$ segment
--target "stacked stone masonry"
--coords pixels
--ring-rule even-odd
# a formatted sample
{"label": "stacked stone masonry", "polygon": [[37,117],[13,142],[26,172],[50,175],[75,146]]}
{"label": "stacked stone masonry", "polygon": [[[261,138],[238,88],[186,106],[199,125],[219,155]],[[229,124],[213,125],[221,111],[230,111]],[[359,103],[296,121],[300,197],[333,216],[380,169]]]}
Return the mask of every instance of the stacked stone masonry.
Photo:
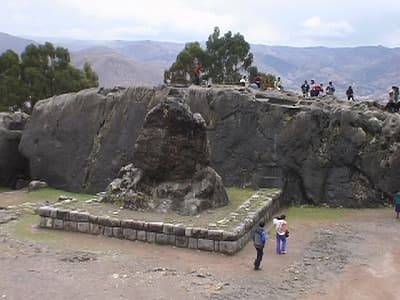
{"label": "stacked stone masonry", "polygon": [[40,227],[47,228],[85,233],[135,241],[140,241],[165,245],[170,245],[183,248],[219,252],[226,254],[234,254],[244,247],[248,241],[252,238],[252,234],[255,228],[261,220],[268,221],[281,206],[280,193],[275,193],[264,198],[263,204],[255,211],[249,211],[238,226],[232,231],[192,227],[189,227],[182,224],[174,224],[159,222],[148,222],[129,219],[120,219],[108,217],[95,216],[88,213],[48,206],[39,208],[40,223]]}

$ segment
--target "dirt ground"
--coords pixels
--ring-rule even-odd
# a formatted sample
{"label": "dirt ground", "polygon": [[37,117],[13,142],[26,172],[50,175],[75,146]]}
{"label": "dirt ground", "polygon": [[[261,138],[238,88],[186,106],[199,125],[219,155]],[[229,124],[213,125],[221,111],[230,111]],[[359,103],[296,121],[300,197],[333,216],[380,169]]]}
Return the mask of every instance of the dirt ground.
{"label": "dirt ground", "polygon": [[400,266],[400,221],[396,219],[392,209],[385,209],[354,211],[350,216],[337,218],[333,221],[318,221],[308,220],[294,221],[288,220],[291,233],[287,255],[278,255],[274,253],[275,242],[272,236],[267,245],[261,271],[253,271],[255,251],[251,243],[235,255],[231,256],[158,245],[127,241],[83,234],[37,229],[38,216],[27,217],[22,211],[32,209],[32,205],[21,203],[13,207],[5,207],[4,203],[10,204],[10,198],[18,198],[18,192],[0,194],[0,299],[286,299],[327,300],[366,299],[400,299],[400,293],[395,288],[400,285],[398,273]]}

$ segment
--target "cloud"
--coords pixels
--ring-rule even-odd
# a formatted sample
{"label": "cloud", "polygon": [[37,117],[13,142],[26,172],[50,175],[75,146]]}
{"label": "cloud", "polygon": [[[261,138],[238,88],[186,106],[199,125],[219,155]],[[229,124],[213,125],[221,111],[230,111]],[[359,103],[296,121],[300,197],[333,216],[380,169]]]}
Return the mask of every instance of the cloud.
{"label": "cloud", "polygon": [[400,27],[397,27],[383,34],[381,41],[379,43],[382,45],[386,45],[390,47],[400,47]]}
{"label": "cloud", "polygon": [[355,32],[355,30],[351,24],[347,21],[342,20],[333,22],[323,22],[319,16],[314,16],[302,22],[302,29],[303,27],[302,33],[304,36],[313,37],[343,37],[351,34]]}

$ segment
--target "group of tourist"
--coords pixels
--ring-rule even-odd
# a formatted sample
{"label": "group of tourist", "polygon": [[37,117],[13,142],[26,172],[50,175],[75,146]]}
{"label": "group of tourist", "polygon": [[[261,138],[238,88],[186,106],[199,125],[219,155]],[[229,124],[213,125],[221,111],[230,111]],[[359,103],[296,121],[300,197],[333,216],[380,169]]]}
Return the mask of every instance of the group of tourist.
{"label": "group of tourist", "polygon": [[[323,96],[324,94],[329,96],[333,96],[336,90],[334,85],[332,81],[329,81],[329,82],[325,89],[324,88],[324,84],[315,82],[315,80],[310,80],[310,85],[306,79],[300,88],[301,88],[302,93],[303,97],[307,97],[309,96],[314,97]],[[346,91],[346,95],[348,99],[349,100],[353,100],[354,102],[354,92],[351,86],[350,85]]]}
{"label": "group of tourist", "polygon": [[[287,241],[289,234],[288,226],[285,215],[274,217],[273,222],[274,227],[275,225],[276,239],[276,254],[286,254],[287,248]],[[255,229],[253,237],[254,246],[257,254],[254,263],[254,270],[260,270],[260,267],[264,252],[264,248],[266,243],[268,239],[268,235],[264,228],[265,226],[265,222],[260,222],[259,226]]]}

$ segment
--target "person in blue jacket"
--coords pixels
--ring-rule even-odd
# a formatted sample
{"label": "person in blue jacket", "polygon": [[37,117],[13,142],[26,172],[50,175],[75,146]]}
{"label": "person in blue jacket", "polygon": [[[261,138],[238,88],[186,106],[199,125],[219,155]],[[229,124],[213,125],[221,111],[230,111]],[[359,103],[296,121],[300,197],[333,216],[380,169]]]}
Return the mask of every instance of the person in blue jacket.
{"label": "person in blue jacket", "polygon": [[396,218],[399,219],[400,207],[400,191],[398,191],[395,195],[394,197],[395,205]]}
{"label": "person in blue jacket", "polygon": [[256,258],[254,262],[254,270],[260,270],[260,266],[263,256],[263,251],[266,243],[268,239],[268,235],[266,231],[264,230],[265,222],[261,221],[263,222],[260,222],[258,227],[256,228],[253,236],[253,240],[255,248],[256,248],[257,254]]}

